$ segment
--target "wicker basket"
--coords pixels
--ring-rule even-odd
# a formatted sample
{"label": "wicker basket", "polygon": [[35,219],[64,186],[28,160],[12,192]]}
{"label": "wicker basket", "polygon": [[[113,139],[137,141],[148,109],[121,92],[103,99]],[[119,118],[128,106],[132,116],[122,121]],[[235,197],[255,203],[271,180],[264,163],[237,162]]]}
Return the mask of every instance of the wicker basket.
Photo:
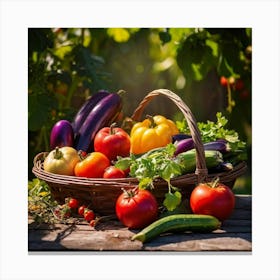
{"label": "wicker basket", "polygon": [[[43,170],[43,163],[44,159],[48,153],[43,151],[34,158],[34,165],[32,170],[35,176],[47,182],[50,188],[54,199],[63,204],[66,197],[74,197],[84,204],[89,205],[96,212],[102,215],[115,214],[115,203],[117,198],[122,192],[122,188],[127,189],[134,188],[138,183],[136,178],[107,179],[99,178],[84,178],[72,176],[59,175],[47,172]],[[208,173],[206,165],[203,145],[195,118],[187,105],[183,102],[181,98],[169,90],[163,89],[159,89],[151,92],[144,98],[134,112],[131,118],[136,121],[140,121],[143,111],[148,103],[157,96],[164,96],[176,104],[183,114],[188,124],[194,143],[196,151],[196,169],[195,173],[187,174],[177,177],[171,180],[172,185],[179,188],[183,196],[187,198],[197,183],[211,180],[216,177],[219,177],[221,182],[226,184],[232,188],[236,179],[244,173],[247,167],[245,162],[241,162],[235,166],[232,171],[226,171],[219,173]],[[152,191],[160,204],[162,202],[167,191],[167,185],[165,181],[161,179],[157,179],[153,182],[155,187]]]}

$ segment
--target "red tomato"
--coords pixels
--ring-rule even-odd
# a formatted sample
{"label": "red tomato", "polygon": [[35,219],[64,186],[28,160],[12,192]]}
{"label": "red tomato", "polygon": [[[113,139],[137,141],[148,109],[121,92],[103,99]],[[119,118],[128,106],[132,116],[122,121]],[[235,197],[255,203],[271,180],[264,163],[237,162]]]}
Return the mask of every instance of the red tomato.
{"label": "red tomato", "polygon": [[78,200],[74,198],[70,198],[68,202],[68,206],[73,209],[74,209],[78,208],[79,204]]}
{"label": "red tomato", "polygon": [[100,152],[107,156],[110,160],[116,160],[118,155],[119,156],[125,157],[130,154],[130,138],[129,134],[125,132],[122,128],[116,127],[115,128],[114,124],[109,127],[105,127],[100,130],[99,131],[96,135],[94,139],[94,149],[96,152]]}
{"label": "red tomato", "polygon": [[78,211],[79,215],[83,216],[84,215],[84,211],[86,207],[87,206],[83,205],[79,207]]}
{"label": "red tomato", "polygon": [[228,81],[226,77],[222,76],[220,78],[220,84],[225,87],[227,87]]}
{"label": "red tomato", "polygon": [[125,191],[119,196],[116,202],[116,206],[115,210],[118,218],[123,224],[129,228],[134,229],[139,229],[143,228],[151,223],[155,221],[158,215],[158,205],[156,200],[152,193],[146,190],[142,190],[136,189],[138,190],[133,190]]}
{"label": "red tomato", "polygon": [[234,208],[235,204],[235,197],[231,189],[227,186],[223,184],[218,182],[212,183],[202,183],[195,187],[191,194],[190,199],[190,205],[193,213],[198,214],[202,214],[211,215],[217,218],[222,221],[228,218],[231,214]]}
{"label": "red tomato", "polygon": [[93,211],[89,209],[86,208],[84,211],[84,216],[85,220],[89,222],[95,218],[95,215]]}
{"label": "red tomato", "polygon": [[105,171],[103,175],[103,178],[107,179],[120,178],[125,178],[126,176],[125,172],[124,171],[120,169],[115,167],[116,166],[112,166],[108,167]]}
{"label": "red tomato", "polygon": [[244,88],[244,81],[243,83],[242,79],[237,79],[235,82],[234,86],[235,90],[240,91]]}
{"label": "red tomato", "polygon": [[103,154],[99,152],[93,152],[88,154],[87,155],[87,156],[79,162],[76,165],[74,170],[75,176],[81,177],[96,178],[102,178],[105,170],[107,168],[110,166],[110,162],[108,158]]}
{"label": "red tomato", "polygon": [[91,220],[90,222],[90,226],[93,227],[95,226],[95,220]]}

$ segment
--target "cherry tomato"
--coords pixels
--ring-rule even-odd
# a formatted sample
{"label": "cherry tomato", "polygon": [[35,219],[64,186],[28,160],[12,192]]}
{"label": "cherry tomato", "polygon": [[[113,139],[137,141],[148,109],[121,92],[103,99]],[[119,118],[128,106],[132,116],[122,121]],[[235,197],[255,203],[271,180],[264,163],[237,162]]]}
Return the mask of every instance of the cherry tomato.
{"label": "cherry tomato", "polygon": [[110,159],[108,160],[116,160],[118,155],[119,156],[125,157],[130,154],[130,137],[122,128],[116,127],[115,128],[115,124],[113,124],[109,127],[105,127],[100,130],[99,130],[94,139],[94,151],[103,153],[105,155]]}
{"label": "cherry tomato", "polygon": [[105,171],[103,175],[103,178],[107,179],[120,178],[125,178],[126,176],[125,172],[124,171],[120,169],[115,167],[116,166],[112,166],[108,167]]}
{"label": "cherry tomato", "polygon": [[143,228],[151,223],[157,219],[158,213],[158,205],[156,200],[152,193],[147,190],[133,189],[135,190],[131,190],[125,191],[117,198],[116,205],[115,209],[118,219],[122,222],[122,224],[132,229],[139,229]]}
{"label": "cherry tomato", "polygon": [[84,216],[85,220],[89,222],[95,218],[95,215],[93,211],[89,209],[86,208],[84,211]]}
{"label": "cherry tomato", "polygon": [[94,219],[90,221],[90,226],[93,227],[95,226],[95,220]]}
{"label": "cherry tomato", "polygon": [[86,207],[87,206],[83,205],[81,206],[80,206],[78,210],[78,214],[82,216],[84,215],[84,211]]}
{"label": "cherry tomato", "polygon": [[73,209],[74,209],[78,208],[79,204],[78,200],[74,198],[70,198],[70,200],[68,202],[68,206]]}
{"label": "cherry tomato", "polygon": [[74,170],[75,176],[81,177],[96,178],[102,178],[105,170],[107,168],[110,166],[110,162],[108,158],[103,154],[99,152],[94,152],[87,154],[87,156],[77,163]]}
{"label": "cherry tomato", "polygon": [[208,183],[202,183],[195,187],[191,194],[190,199],[190,205],[193,213],[198,214],[204,214],[211,215],[217,218],[222,221],[228,218],[231,214],[234,208],[235,204],[235,197],[231,189],[227,186],[221,183],[217,182],[206,184]]}
{"label": "cherry tomato", "polygon": [[237,79],[235,82],[234,86],[235,90],[240,91],[244,88],[244,81],[243,83],[242,79]]}
{"label": "cherry tomato", "polygon": [[220,78],[220,84],[225,87],[227,87],[228,81],[226,77],[222,76]]}

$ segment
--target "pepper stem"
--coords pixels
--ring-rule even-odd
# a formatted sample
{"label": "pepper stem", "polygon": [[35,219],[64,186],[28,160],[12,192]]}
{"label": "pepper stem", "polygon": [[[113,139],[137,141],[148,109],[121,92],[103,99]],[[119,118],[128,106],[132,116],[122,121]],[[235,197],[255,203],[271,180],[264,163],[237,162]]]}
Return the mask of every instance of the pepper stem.
{"label": "pepper stem", "polygon": [[59,159],[63,157],[63,154],[60,150],[58,146],[55,148],[54,155],[54,159]]}
{"label": "pepper stem", "polygon": [[150,127],[151,128],[157,127],[156,126],[156,124],[154,120],[153,116],[149,115],[146,115],[146,118],[151,122]]}

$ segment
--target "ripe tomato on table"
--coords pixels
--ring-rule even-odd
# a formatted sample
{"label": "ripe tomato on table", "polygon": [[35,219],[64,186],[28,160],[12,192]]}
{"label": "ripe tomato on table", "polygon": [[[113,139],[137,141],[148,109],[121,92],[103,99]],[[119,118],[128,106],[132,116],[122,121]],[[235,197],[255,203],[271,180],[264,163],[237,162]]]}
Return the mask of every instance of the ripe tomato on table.
{"label": "ripe tomato on table", "polygon": [[81,158],[81,159],[76,165],[74,170],[75,174],[75,176],[81,177],[96,178],[102,178],[106,168],[110,166],[110,162],[108,158],[103,154],[99,152],[94,152],[87,154],[85,158]]}
{"label": "ripe tomato on table", "polygon": [[116,202],[116,214],[119,220],[126,226],[132,229],[139,229],[143,228],[151,223],[157,219],[158,213],[158,205],[155,197],[150,191],[146,190],[132,189],[134,190],[128,190],[123,192],[118,198]]}
{"label": "ripe tomato on table", "polygon": [[118,155],[124,157],[129,156],[130,150],[130,136],[121,128],[115,126],[115,124],[113,124],[109,127],[105,127],[100,130],[99,130],[94,139],[94,151],[103,153],[105,155],[110,159],[108,160],[116,160]]}
{"label": "ripe tomato on table", "polygon": [[190,199],[190,205],[193,213],[198,214],[202,214],[211,215],[217,218],[221,221],[226,220],[231,214],[234,208],[235,204],[235,197],[232,191],[229,187],[224,184],[217,182],[219,181],[215,181],[210,183],[202,183],[195,187],[191,194]]}
{"label": "ripe tomato on table", "polygon": [[70,198],[68,202],[68,206],[72,209],[75,209],[79,207],[79,201],[78,200],[74,198]]}
{"label": "ripe tomato on table", "polygon": [[91,210],[87,208],[84,210],[84,219],[88,222],[92,222],[90,221],[94,220],[95,216],[94,212]]}

